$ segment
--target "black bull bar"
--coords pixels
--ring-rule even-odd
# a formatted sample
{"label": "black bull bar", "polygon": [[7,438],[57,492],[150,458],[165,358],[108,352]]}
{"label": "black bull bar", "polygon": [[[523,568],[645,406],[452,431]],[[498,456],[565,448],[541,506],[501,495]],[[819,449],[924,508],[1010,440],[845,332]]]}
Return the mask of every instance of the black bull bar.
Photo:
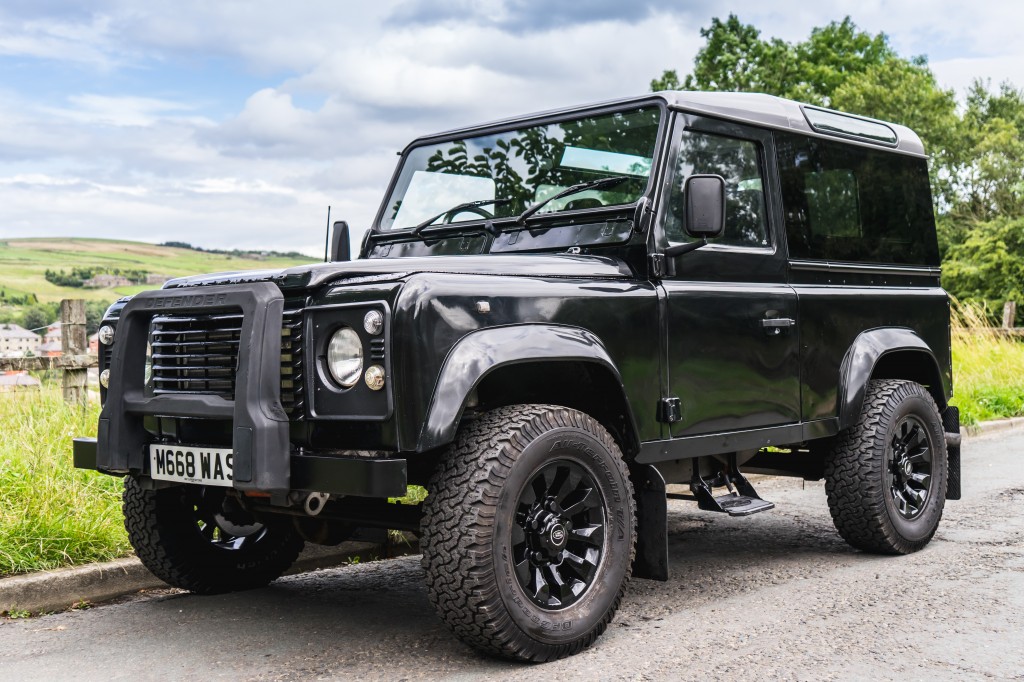
{"label": "black bull bar", "polygon": [[[123,307],[117,324],[105,403],[101,411],[96,439],[78,438],[74,439],[74,465],[114,475],[148,474],[148,445],[152,440],[142,424],[146,415],[221,419],[232,420],[233,485],[236,489],[278,493],[302,490],[377,497],[400,496],[406,494],[407,471],[405,459],[376,460],[292,454],[289,439],[289,419],[280,402],[281,342],[283,295],[273,283],[259,282],[240,285],[220,285],[189,289],[147,291],[136,295]],[[145,354],[152,317],[166,313],[203,314],[239,311],[243,312],[234,399],[202,394],[145,395]]]}

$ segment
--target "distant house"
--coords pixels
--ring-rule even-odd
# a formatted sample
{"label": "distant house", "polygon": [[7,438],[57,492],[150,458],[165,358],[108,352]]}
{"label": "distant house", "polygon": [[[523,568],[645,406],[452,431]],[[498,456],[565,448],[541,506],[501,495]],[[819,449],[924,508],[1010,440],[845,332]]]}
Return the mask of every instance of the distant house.
{"label": "distant house", "polygon": [[145,284],[156,285],[161,285],[172,279],[172,276],[160,274],[148,273],[145,280]]}
{"label": "distant house", "polygon": [[111,288],[130,285],[131,281],[127,278],[119,275],[103,274],[98,274],[82,282],[83,288]]}
{"label": "distant house", "polygon": [[39,389],[41,385],[40,381],[25,371],[7,371],[0,374],[0,391],[11,391],[27,389]]}
{"label": "distant house", "polygon": [[62,354],[62,345],[60,341],[41,344],[38,354],[43,357],[60,357]]}
{"label": "distant house", "polygon": [[98,355],[98,348],[99,344],[98,337],[98,332],[93,334],[88,337],[88,353],[94,355]]}
{"label": "distant house", "polygon": [[48,325],[42,341],[43,344],[57,343],[59,345],[61,342],[62,337],[61,328],[61,323],[59,320]]}
{"label": "distant house", "polygon": [[0,324],[0,355],[10,357],[20,357],[29,353],[37,354],[43,337],[16,324]]}

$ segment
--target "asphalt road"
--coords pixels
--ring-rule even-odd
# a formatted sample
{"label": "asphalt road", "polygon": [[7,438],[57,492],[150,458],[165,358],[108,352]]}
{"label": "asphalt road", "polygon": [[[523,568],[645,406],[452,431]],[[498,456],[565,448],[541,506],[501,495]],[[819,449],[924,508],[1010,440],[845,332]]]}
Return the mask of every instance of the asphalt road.
{"label": "asphalt road", "polygon": [[589,650],[573,658],[539,666],[522,666],[484,658],[457,642],[434,616],[422,588],[418,556],[334,569],[284,579],[261,591],[201,598],[179,593],[154,594],[107,606],[0,624],[0,678],[7,680],[219,679],[290,680],[345,678],[401,680],[423,678],[516,680],[591,679],[1024,679],[1024,429],[971,439],[964,444],[964,500],[949,503],[936,540],[918,554],[895,558],[869,556],[849,549],[832,529],[822,485],[787,479],[769,479],[760,484],[761,495],[778,503],[776,509],[743,519],[697,511],[692,502],[670,502],[671,581],[663,583],[635,579],[610,630]]}

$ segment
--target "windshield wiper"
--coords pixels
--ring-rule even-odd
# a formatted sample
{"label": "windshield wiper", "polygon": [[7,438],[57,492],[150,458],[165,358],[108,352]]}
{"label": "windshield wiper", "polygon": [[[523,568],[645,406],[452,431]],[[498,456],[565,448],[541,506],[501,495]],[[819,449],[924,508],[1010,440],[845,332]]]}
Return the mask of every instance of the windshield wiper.
{"label": "windshield wiper", "polygon": [[613,176],[611,177],[605,177],[573,185],[550,197],[530,206],[517,217],[516,224],[521,225],[531,216],[538,212],[545,206],[551,202],[565,197],[574,194],[588,190],[609,187],[619,184],[629,179],[628,176]]}
{"label": "windshield wiper", "polygon": [[[437,220],[447,215],[454,215],[459,212],[492,204],[496,207],[502,205],[512,202],[514,200],[507,198],[501,199],[493,199],[464,202],[435,215],[415,226],[411,232],[414,236],[419,237],[425,228],[429,227]],[[487,230],[496,236],[499,232],[492,224],[488,223]]]}

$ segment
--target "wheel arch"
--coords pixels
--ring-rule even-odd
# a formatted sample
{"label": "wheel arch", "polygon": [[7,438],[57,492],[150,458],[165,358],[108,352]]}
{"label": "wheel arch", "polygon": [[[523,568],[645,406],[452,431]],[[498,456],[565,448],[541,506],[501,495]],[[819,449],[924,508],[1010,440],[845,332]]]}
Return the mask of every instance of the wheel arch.
{"label": "wheel arch", "polygon": [[844,357],[841,367],[839,394],[839,429],[846,429],[857,420],[862,408],[868,381],[875,379],[899,379],[913,381],[927,388],[941,411],[947,406],[947,390],[934,353],[925,341],[913,330],[908,328],[887,327],[868,330],[858,335]]}
{"label": "wheel arch", "polygon": [[442,446],[453,441],[465,410],[472,400],[482,408],[491,409],[515,404],[538,403],[558,404],[589,414],[610,430],[627,457],[639,449],[638,429],[628,401],[620,372],[600,339],[590,331],[575,327],[545,324],[523,324],[482,329],[466,335],[450,351],[439,374],[417,443],[417,450],[422,452]]}

